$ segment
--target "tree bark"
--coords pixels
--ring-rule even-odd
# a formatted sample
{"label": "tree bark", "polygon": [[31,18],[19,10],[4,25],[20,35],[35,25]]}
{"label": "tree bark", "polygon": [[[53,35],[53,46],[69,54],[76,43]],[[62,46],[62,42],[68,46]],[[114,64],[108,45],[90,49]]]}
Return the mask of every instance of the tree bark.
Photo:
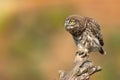
{"label": "tree bark", "polygon": [[99,66],[95,66],[92,61],[89,60],[89,55],[84,56],[81,54],[77,52],[75,56],[75,59],[71,69],[69,71],[65,72],[61,70],[59,72],[60,76],[60,80],[89,80],[91,75],[99,71],[101,71],[101,67]]}

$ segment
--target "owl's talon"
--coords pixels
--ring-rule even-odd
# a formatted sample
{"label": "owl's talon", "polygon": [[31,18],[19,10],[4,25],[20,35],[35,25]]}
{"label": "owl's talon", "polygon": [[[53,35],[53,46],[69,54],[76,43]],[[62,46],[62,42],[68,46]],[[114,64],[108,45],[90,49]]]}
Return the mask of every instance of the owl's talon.
{"label": "owl's talon", "polygon": [[88,53],[79,51],[78,51],[75,53],[82,57],[84,57],[88,56]]}
{"label": "owl's talon", "polygon": [[83,53],[82,57],[84,58],[84,57],[88,56],[88,53]]}

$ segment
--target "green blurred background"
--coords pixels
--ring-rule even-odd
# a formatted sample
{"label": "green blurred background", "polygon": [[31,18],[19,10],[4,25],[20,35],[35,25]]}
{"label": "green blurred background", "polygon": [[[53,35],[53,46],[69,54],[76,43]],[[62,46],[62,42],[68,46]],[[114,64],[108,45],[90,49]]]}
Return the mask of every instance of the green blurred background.
{"label": "green blurred background", "polygon": [[66,17],[72,14],[78,14],[84,16],[88,16],[94,18],[98,21],[101,26],[105,44],[105,47],[107,54],[106,56],[103,56],[97,53],[95,53],[91,54],[91,57],[96,65],[101,65],[103,69],[101,72],[97,73],[91,77],[94,80],[119,80],[120,78],[120,23],[120,4],[119,6],[120,1],[118,0],[0,0],[0,80],[57,80],[59,79],[58,70],[62,69],[67,71],[68,70],[69,70],[71,66],[74,59],[74,54],[76,50],[76,47],[71,36],[68,32],[65,31],[64,26],[64,21]]}

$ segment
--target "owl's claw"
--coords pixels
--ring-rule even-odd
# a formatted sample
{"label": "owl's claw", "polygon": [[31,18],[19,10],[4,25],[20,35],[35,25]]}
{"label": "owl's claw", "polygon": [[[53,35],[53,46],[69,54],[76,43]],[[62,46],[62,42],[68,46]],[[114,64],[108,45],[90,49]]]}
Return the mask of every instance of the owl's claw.
{"label": "owl's claw", "polygon": [[80,55],[78,56],[85,57],[89,55],[87,52],[76,51],[77,52],[75,53]]}

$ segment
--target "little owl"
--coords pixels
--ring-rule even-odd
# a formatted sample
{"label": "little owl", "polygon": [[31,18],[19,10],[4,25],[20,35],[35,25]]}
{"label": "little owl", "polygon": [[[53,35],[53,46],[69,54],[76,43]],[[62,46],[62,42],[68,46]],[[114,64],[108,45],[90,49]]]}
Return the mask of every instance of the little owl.
{"label": "little owl", "polygon": [[85,53],[85,55],[88,55],[89,52],[96,52],[98,51],[102,54],[106,54],[106,53],[103,48],[104,42],[103,43],[103,38],[100,30],[100,26],[93,18],[85,17],[77,15],[72,15],[68,17],[65,21],[65,27],[68,32],[72,35],[75,42],[78,48],[78,52],[83,53],[81,54]]}

